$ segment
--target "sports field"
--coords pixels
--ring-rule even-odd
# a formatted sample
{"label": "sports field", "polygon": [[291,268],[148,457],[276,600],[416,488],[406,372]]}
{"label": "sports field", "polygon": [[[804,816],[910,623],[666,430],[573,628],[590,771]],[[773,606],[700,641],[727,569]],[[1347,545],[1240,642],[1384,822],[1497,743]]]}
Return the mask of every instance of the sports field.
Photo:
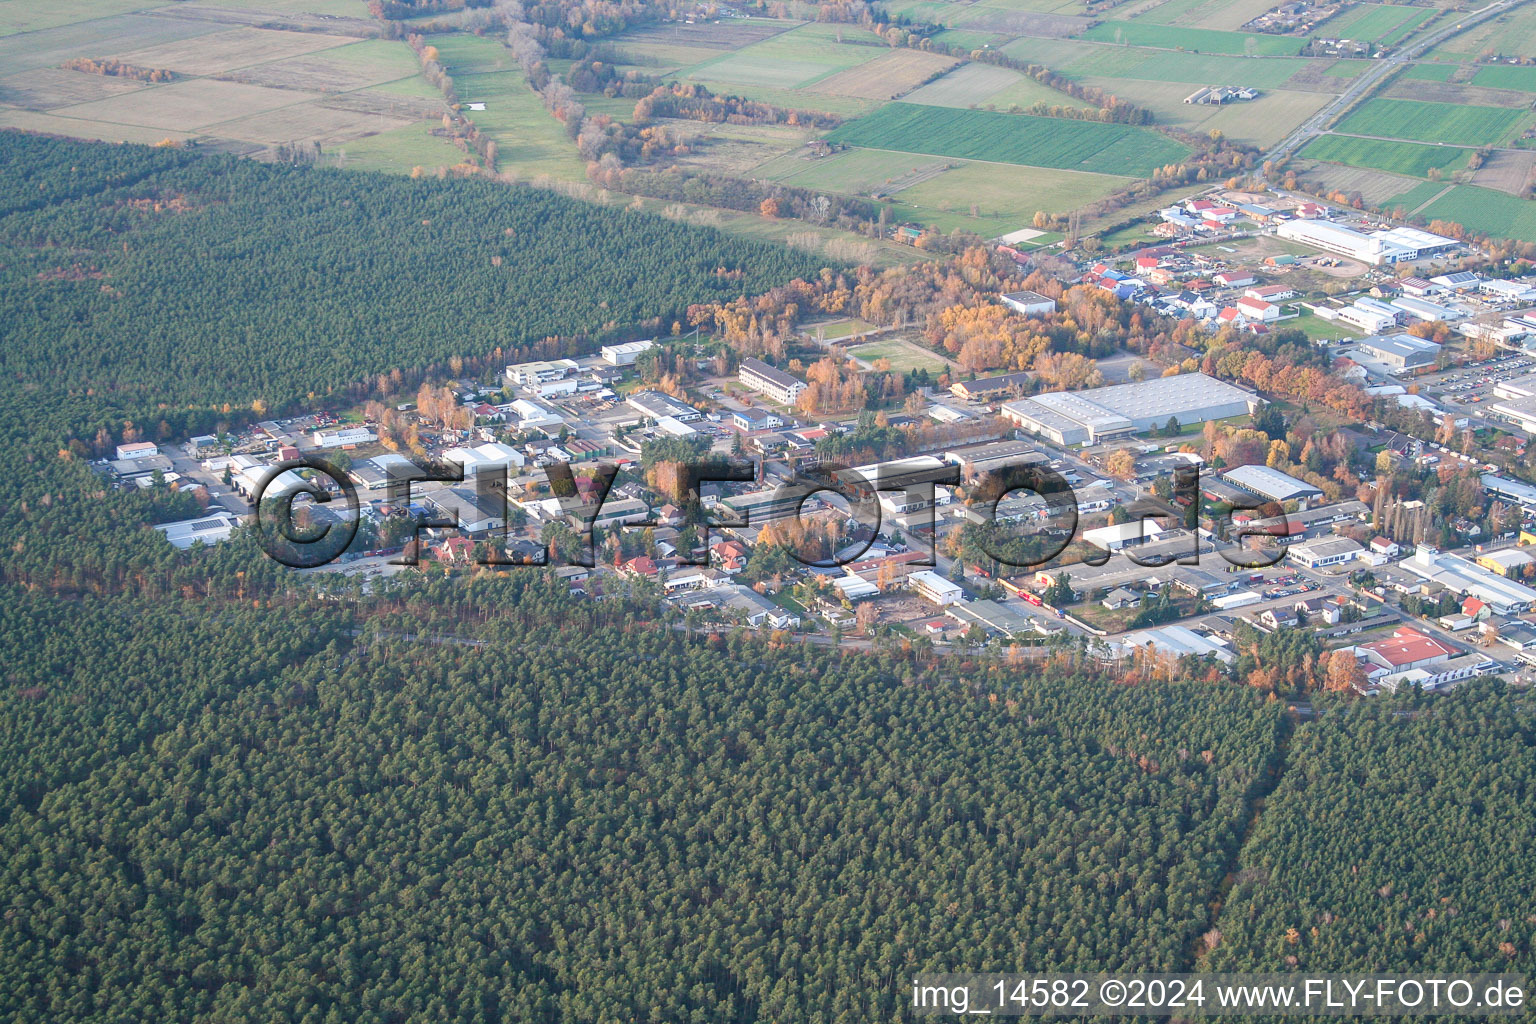
{"label": "sports field", "polygon": [[1472,84],[1478,86],[1532,92],[1536,92],[1536,67],[1499,65],[1480,68],[1472,80]]}
{"label": "sports field", "polygon": [[1374,98],[1359,107],[1338,126],[1338,130],[1346,133],[1469,146],[1495,145],[1504,141],[1524,116],[1523,110],[1381,98]]}
{"label": "sports field", "polygon": [[1147,177],[1158,167],[1187,157],[1187,148],[1153,131],[1128,126],[928,106],[894,102],[865,117],[839,127],[828,136],[830,141],[869,148],[915,152],[1007,163]]}
{"label": "sports field", "polygon": [[1337,135],[1318,136],[1300,154],[1305,158],[1376,169],[1425,178],[1431,169],[1446,171],[1464,167],[1470,154],[1466,149],[1426,145],[1408,142],[1376,140]]}
{"label": "sports field", "polygon": [[882,359],[889,360],[892,369],[903,372],[925,369],[932,373],[943,373],[949,370],[949,364],[937,355],[927,352],[911,342],[900,340],[889,339],[849,348],[849,354],[872,365]]}
{"label": "sports field", "polygon": [[1305,41],[1300,38],[1151,24],[1142,20],[1128,21],[1105,20],[1077,37],[1082,39],[1165,49],[1240,55],[1298,55]]}

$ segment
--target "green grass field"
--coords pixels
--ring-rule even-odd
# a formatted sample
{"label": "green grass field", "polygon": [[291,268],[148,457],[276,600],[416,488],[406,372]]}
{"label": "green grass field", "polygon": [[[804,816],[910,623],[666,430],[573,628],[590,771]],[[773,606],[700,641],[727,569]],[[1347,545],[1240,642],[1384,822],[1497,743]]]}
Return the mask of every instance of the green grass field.
{"label": "green grass field", "polygon": [[1323,23],[1319,30],[1322,34],[1333,37],[1365,41],[1381,40],[1407,25],[1416,25],[1428,15],[1429,11],[1422,8],[1375,4],[1361,4]]}
{"label": "green grass field", "polygon": [[850,145],[1026,165],[1148,177],[1159,166],[1179,161],[1189,154],[1185,147],[1152,131],[1127,126],[896,103],[890,103],[868,116],[839,127],[827,138]]}
{"label": "green grass field", "polygon": [[1069,77],[1106,77],[1199,85],[1246,85],[1264,89],[1277,89],[1308,64],[1291,58],[1251,58],[1095,44],[1091,50],[1060,66]]}
{"label": "green grass field", "polygon": [[[1505,193],[1478,187],[1457,185],[1418,214],[1427,221],[1437,219],[1458,223],[1469,229],[1501,238],[1510,238],[1536,243],[1536,201],[1518,199]],[[1444,187],[1433,183],[1427,183],[1399,197],[1398,203],[1411,211]]]}
{"label": "green grass field", "polygon": [[889,359],[892,369],[903,372],[926,368],[930,373],[944,373],[950,366],[939,356],[920,351],[913,345],[897,340],[887,340],[854,347],[848,350],[850,355],[872,364],[881,359]]}
{"label": "green grass field", "polygon": [[1469,146],[1492,145],[1503,142],[1526,113],[1520,110],[1480,106],[1375,98],[1360,106],[1338,126],[1338,130],[1348,133]]}
{"label": "green grass field", "polygon": [[[989,237],[1030,225],[1036,210],[1060,215],[1106,196],[1129,183],[1131,178],[1067,170],[967,162],[938,157],[881,150],[852,148],[813,162],[791,155],[779,157],[753,168],[752,175],[803,187],[854,195],[868,195],[871,191],[892,188],[893,211],[898,218],[932,225],[942,230],[966,229]],[[933,176],[901,188],[903,177],[926,171]],[[946,170],[944,164],[959,164]]]}
{"label": "green grass field", "polygon": [[1356,138],[1337,135],[1327,135],[1316,138],[1300,154],[1306,158],[1388,171],[1418,177],[1426,177],[1432,168],[1444,171],[1464,166],[1470,154],[1465,149],[1425,145],[1416,143]]}
{"label": "green grass field", "polygon": [[1083,39],[1158,48],[1241,55],[1298,55],[1305,42],[1298,38],[1150,24],[1143,21],[1110,21],[1102,22],[1077,37]]}
{"label": "green grass field", "polygon": [[1472,84],[1478,86],[1532,92],[1536,92],[1536,67],[1500,65],[1481,68],[1472,79]]}
{"label": "green grass field", "polygon": [[1460,65],[1444,63],[1418,63],[1409,67],[1402,75],[1402,79],[1441,82],[1447,82]]}
{"label": "green grass field", "polygon": [[726,51],[686,71],[686,78],[783,89],[808,86],[837,72],[858,66],[882,55],[887,49],[866,44],[878,41],[871,32],[852,26],[837,26],[813,23],[804,25],[737,50]]}
{"label": "green grass field", "polygon": [[463,154],[449,140],[429,134],[429,130],[440,125],[438,121],[424,121],[337,145],[325,152],[324,159],[327,165],[352,170],[368,170],[407,173],[418,166],[432,173],[439,167],[449,167],[463,161]]}

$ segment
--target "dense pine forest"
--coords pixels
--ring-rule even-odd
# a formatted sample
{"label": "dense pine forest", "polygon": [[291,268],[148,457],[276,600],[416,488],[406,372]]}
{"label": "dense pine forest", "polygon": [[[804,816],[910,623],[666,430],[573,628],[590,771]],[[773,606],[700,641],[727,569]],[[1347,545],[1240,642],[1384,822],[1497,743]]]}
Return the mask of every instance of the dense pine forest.
{"label": "dense pine forest", "polygon": [[451,361],[547,350],[673,317],[689,302],[747,297],[816,269],[794,252],[489,181],[407,180],[0,134],[0,511],[8,552],[0,567],[0,790],[0,1021],[72,1024],[130,1020],[356,1022],[862,1022],[900,1020],[901,981],[914,970],[1462,967],[1532,969],[1532,914],[1521,845],[1534,831],[1530,699],[1494,688],[1363,705],[1320,697],[1318,717],[1297,723],[1280,702],[1228,681],[1117,682],[1070,651],[1028,669],[985,655],[937,660],[905,647],[847,654],[751,633],[691,635],[643,588],[588,602],[539,573],[399,576],[365,594],[354,582],[318,593],[240,538],[209,552],[175,552],[144,524],[192,512],[186,495],[105,490],[83,453],[97,431],[184,429]]}
{"label": "dense pine forest", "polygon": [[502,355],[506,363],[549,339],[588,347],[608,333],[667,333],[689,304],[755,294],[822,265],[798,249],[735,240],[720,232],[646,214],[476,178],[425,180],[289,167],[167,149],[99,145],[10,133],[0,138],[0,306],[10,313],[0,325],[0,366],[8,387],[34,388],[32,403],[69,402],[74,416],[101,410],[139,418],[149,409],[179,428],[190,410],[281,409],[298,399],[374,382],[378,374],[448,366],[452,360]]}
{"label": "dense pine forest", "polygon": [[[177,624],[153,614],[101,629],[97,602],[3,621],[8,644],[44,649],[33,696],[7,702],[25,752],[5,770],[35,780],[4,822],[0,987],[18,1020],[866,1021],[895,1019],[906,972],[967,966],[1172,968],[1203,918],[1205,898],[1234,854],[1249,795],[1278,749],[1280,712],[1251,692],[1196,683],[1138,688],[1067,676],[987,693],[891,658],[851,658],[730,638],[696,640],[651,625],[644,607],[599,612],[534,576],[440,581],[402,596],[354,643],[321,620],[303,657],[296,638],[249,633],[247,620]],[[114,650],[118,668],[64,681],[53,675],[72,644],[96,660]],[[155,672],[169,637],[189,648],[168,673]],[[444,635],[484,644],[392,640]]]}
{"label": "dense pine forest", "polygon": [[1384,971],[1530,969],[1536,941],[1536,906],[1531,887],[1531,823],[1536,820],[1536,698],[1482,683],[1457,690],[1452,700],[1411,695],[1361,704],[1325,700],[1320,720],[1300,728],[1291,750],[1291,763],[1244,852],[1233,890],[1219,921],[1211,963],[1228,970]]}

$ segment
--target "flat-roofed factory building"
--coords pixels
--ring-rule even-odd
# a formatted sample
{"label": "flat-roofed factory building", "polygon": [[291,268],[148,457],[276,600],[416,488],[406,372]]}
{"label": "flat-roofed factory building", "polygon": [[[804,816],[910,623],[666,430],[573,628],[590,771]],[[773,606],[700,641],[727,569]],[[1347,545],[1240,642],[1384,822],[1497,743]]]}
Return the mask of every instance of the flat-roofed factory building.
{"label": "flat-roofed factory building", "polygon": [[1170,418],[1182,425],[1250,414],[1258,401],[1253,394],[1203,373],[1192,373],[1076,392],[1052,392],[1004,404],[1000,410],[1004,417],[1026,430],[1064,445],[1093,444],[1141,433],[1165,425]]}

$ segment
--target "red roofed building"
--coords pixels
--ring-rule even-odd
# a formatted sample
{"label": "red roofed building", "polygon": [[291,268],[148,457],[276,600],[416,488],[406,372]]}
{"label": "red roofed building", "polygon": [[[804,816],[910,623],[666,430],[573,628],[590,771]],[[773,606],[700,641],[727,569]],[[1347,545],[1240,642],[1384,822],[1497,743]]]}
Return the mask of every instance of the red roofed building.
{"label": "red roofed building", "polygon": [[1491,611],[1485,602],[1469,595],[1463,602],[1461,606],[1462,613],[1471,618],[1474,622],[1486,619],[1491,615]]}
{"label": "red roofed building", "polygon": [[1459,652],[1449,644],[1410,627],[1399,627],[1390,638],[1356,646],[1354,650],[1365,657],[1372,665],[1367,674],[1372,677],[1415,669],[1429,669],[1442,663]]}
{"label": "red roofed building", "polygon": [[474,543],[470,538],[457,536],[448,538],[431,549],[434,556],[437,560],[446,563],[461,563],[470,561],[473,557]]}
{"label": "red roofed building", "polygon": [[1160,261],[1155,257],[1142,256],[1137,258],[1135,262],[1137,274],[1144,276],[1157,268]]}
{"label": "red roofed building", "polygon": [[732,575],[739,573],[744,569],[748,561],[749,553],[745,546],[734,540],[719,541],[711,547],[711,554],[714,560],[721,570]]}
{"label": "red roofed building", "polygon": [[1241,315],[1236,307],[1226,307],[1219,312],[1217,319],[1222,322],[1230,324],[1241,321]]}
{"label": "red roofed building", "polygon": [[647,556],[638,556],[620,565],[620,571],[647,579],[655,579],[658,574],[658,568],[654,560]]}

